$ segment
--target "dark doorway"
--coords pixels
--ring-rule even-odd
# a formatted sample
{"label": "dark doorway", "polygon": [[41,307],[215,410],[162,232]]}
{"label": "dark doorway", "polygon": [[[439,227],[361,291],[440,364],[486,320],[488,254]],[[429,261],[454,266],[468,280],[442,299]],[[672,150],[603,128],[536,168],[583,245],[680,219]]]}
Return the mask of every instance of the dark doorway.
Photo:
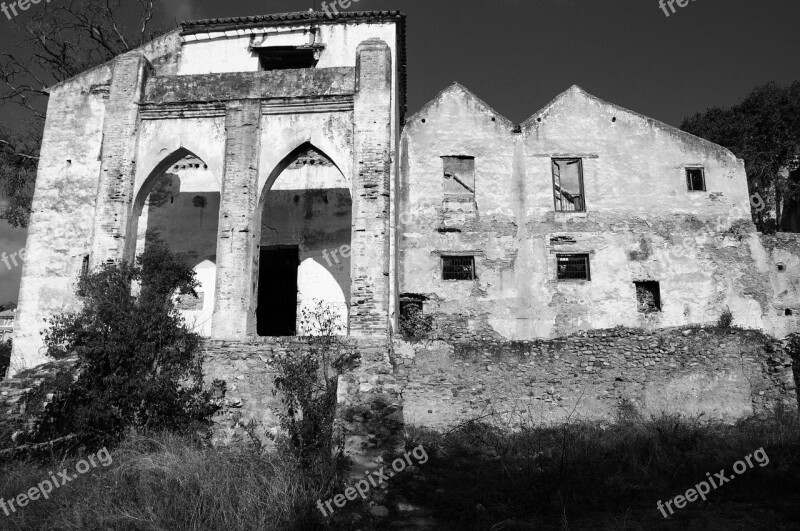
{"label": "dark doorway", "polygon": [[296,247],[262,248],[260,252],[257,317],[257,332],[259,336],[292,336],[296,334],[297,294],[297,277],[299,262],[299,249]]}

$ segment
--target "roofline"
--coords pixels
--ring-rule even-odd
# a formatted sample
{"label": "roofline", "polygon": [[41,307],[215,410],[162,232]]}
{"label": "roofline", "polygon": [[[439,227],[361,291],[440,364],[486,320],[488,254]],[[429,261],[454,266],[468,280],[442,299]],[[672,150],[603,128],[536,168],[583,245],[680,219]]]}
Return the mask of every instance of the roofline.
{"label": "roofline", "polygon": [[190,21],[185,21],[180,23],[182,35],[187,35],[210,31],[223,31],[233,29],[239,29],[251,27],[301,24],[311,22],[325,22],[334,23],[344,21],[360,21],[364,20],[377,21],[390,21],[405,22],[406,15],[399,11],[363,11],[331,13],[329,14],[322,11],[299,11],[279,14],[209,19]]}
{"label": "roofline", "polygon": [[587,97],[613,108],[645,120],[649,124],[670,133],[681,137],[694,139],[699,141],[708,147],[722,151],[736,160],[741,160],[731,151],[723,146],[712,142],[702,137],[686,132],[681,129],[656,119],[631,110],[614,103],[604,100],[588,92],[576,84],[561,93],[543,107],[537,111],[519,126],[523,129],[531,127],[536,127],[538,123],[534,120],[539,117],[567,94],[571,92],[576,91]]}
{"label": "roofline", "polygon": [[409,124],[420,115],[434,105],[434,103],[443,97],[443,95],[454,87],[460,88],[476,100],[487,109],[501,119],[514,128],[514,122],[495,110],[492,106],[487,103],[473,92],[462,84],[456,81],[438,92],[435,96],[412,115],[407,118],[406,123]]}
{"label": "roofline", "polygon": [[167,31],[133,49],[115,56],[113,58],[82,71],[66,79],[60,81],[43,89],[48,95],[54,90],[88,73],[102,68],[113,63],[119,58],[126,55],[136,53],[143,48],[159,40],[179,32],[179,28],[176,28],[169,31]]}

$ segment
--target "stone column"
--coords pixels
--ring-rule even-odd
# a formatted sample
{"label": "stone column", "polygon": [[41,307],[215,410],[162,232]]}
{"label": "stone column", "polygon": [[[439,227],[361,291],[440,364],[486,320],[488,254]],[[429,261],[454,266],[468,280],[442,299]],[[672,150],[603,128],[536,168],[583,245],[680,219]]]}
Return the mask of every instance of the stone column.
{"label": "stone column", "polygon": [[392,94],[392,64],[391,51],[386,43],[378,39],[371,39],[361,43],[357,49],[356,90],[354,105],[354,175],[352,183],[353,211],[350,327],[350,336],[366,338],[389,338],[389,239],[391,138]]}
{"label": "stone column", "polygon": [[261,108],[258,99],[227,102],[225,123],[226,133],[225,156],[217,245],[217,274],[214,313],[212,319],[212,338],[217,339],[244,339],[249,333],[255,333],[255,294],[256,290],[254,273],[258,266],[258,242],[254,240],[259,232],[255,230],[256,214],[259,199],[258,188],[258,169],[259,165]]}
{"label": "stone column", "polygon": [[403,417],[400,388],[397,384],[392,363],[393,354],[389,336],[390,181],[392,138],[391,131],[392,103],[392,65],[391,50],[382,40],[370,39],[360,44],[357,50],[356,89],[354,108],[354,151],[352,261],[352,283],[350,321],[350,334],[360,355],[360,365],[356,370],[341,377],[339,381],[337,421],[345,444],[345,453],[352,461],[351,475],[356,478],[374,468],[383,455],[395,453],[403,446]]}
{"label": "stone column", "polygon": [[101,156],[101,164],[90,261],[93,267],[107,261],[131,258],[135,250],[135,241],[129,242],[126,250],[126,240],[137,235],[128,235],[129,219],[132,211],[139,118],[139,104],[142,98],[150,65],[144,56],[136,54],[119,56],[114,62],[108,100],[105,107]]}

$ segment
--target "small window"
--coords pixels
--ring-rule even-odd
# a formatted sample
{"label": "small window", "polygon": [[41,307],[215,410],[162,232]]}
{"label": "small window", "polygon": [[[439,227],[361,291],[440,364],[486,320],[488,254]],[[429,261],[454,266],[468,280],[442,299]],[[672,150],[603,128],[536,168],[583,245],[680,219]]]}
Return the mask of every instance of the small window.
{"label": "small window", "polygon": [[584,188],[582,166],[582,159],[578,158],[573,158],[569,159],[552,159],[553,184],[555,205],[555,211],[560,212],[581,212],[585,211]]}
{"label": "small window", "polygon": [[590,275],[589,254],[577,254],[563,255],[559,254],[557,257],[557,278],[559,281],[568,280],[581,280],[590,281]]}
{"label": "small window", "polygon": [[315,68],[318,62],[321,50],[317,47],[311,46],[274,46],[272,47],[259,47],[255,49],[259,57],[260,69],[264,71],[290,69],[296,69]]}
{"label": "small window", "polygon": [[468,156],[442,156],[443,163],[444,183],[444,191],[445,195],[459,195],[474,196],[475,192],[475,161],[474,157]]}
{"label": "small window", "polygon": [[83,277],[87,275],[89,273],[90,257],[89,255],[85,255],[82,260],[81,275]]}
{"label": "small window", "polygon": [[703,168],[687,168],[686,171],[688,191],[706,191],[705,176]]}
{"label": "small window", "polygon": [[655,313],[661,311],[660,290],[660,286],[659,282],[653,281],[643,281],[639,282],[635,282],[636,293],[638,306],[638,311],[641,313]]}
{"label": "small window", "polygon": [[442,258],[442,280],[470,281],[475,279],[474,256],[446,256]]}

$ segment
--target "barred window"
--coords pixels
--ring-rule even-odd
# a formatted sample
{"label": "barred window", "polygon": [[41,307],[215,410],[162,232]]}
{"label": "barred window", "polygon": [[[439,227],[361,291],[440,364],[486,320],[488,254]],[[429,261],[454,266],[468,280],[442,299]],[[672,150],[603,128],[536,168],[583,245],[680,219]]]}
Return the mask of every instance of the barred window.
{"label": "barred window", "polygon": [[689,191],[706,191],[705,176],[703,168],[686,168],[687,186]]}
{"label": "barred window", "polygon": [[590,280],[590,275],[589,254],[575,254],[565,255],[559,254],[557,257],[557,278],[559,281],[566,280]]}
{"label": "barred window", "polygon": [[560,212],[574,211],[579,212],[585,211],[584,186],[583,182],[582,159],[578,158],[570,159],[552,159],[553,186],[555,206],[555,211]]}
{"label": "barred window", "polygon": [[446,256],[442,258],[442,276],[443,280],[465,280],[470,281],[475,279],[474,256]]}

